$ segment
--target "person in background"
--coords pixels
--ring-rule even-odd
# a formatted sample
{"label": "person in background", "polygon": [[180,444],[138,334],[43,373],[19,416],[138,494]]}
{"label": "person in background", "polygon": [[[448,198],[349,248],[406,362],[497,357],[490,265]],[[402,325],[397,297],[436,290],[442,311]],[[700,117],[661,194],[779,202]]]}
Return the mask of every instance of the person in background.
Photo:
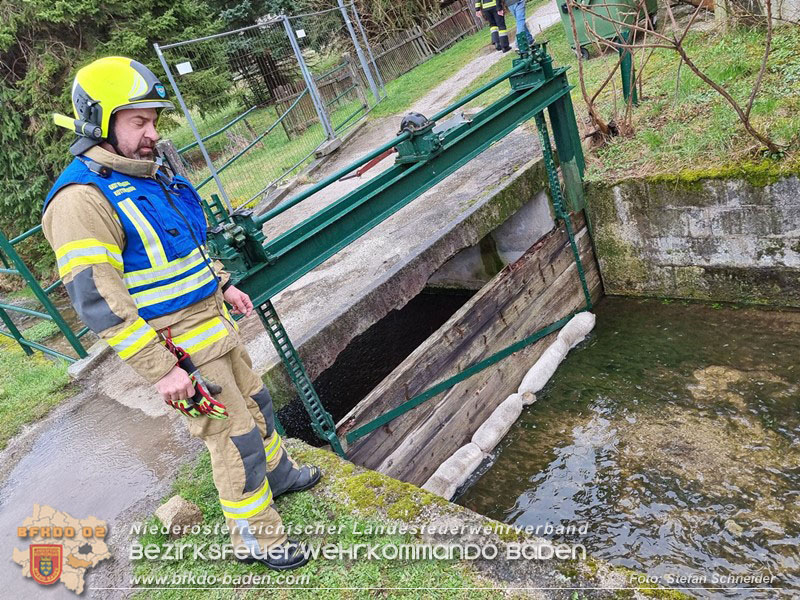
{"label": "person in background", "polygon": [[497,51],[508,52],[510,49],[508,34],[504,17],[505,13],[503,4],[503,0],[475,0],[475,12],[490,24],[491,34],[491,41]]}
{"label": "person in background", "polygon": [[516,21],[516,33],[518,34],[525,31],[526,33],[529,45],[532,45],[534,41],[534,37],[527,26],[526,21],[526,0],[509,0],[507,7],[509,11],[513,14]]}

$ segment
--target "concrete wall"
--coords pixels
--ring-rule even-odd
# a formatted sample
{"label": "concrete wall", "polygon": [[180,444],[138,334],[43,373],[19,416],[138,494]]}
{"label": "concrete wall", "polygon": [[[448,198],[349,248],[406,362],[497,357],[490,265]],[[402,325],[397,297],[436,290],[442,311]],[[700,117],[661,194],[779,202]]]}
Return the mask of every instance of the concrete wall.
{"label": "concrete wall", "polygon": [[611,186],[589,185],[587,196],[597,252],[606,294],[658,296],[800,307],[800,181],[796,175],[771,180],[749,182],[741,179],[657,180],[630,180]]}
{"label": "concrete wall", "polygon": [[486,236],[477,244],[461,251],[441,266],[430,278],[427,285],[436,288],[448,288],[479,289],[507,265],[516,261],[545,234],[553,229],[554,223],[552,207],[546,190],[541,189],[533,192],[533,197],[509,218]]}

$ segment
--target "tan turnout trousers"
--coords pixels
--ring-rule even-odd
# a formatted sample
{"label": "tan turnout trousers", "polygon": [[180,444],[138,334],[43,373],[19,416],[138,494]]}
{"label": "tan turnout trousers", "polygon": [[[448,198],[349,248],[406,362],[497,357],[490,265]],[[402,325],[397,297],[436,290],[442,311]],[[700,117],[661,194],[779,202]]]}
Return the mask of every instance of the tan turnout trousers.
{"label": "tan turnout trousers", "polygon": [[214,482],[217,489],[234,548],[247,547],[251,554],[258,555],[285,541],[287,537],[283,531],[281,518],[273,506],[273,494],[281,493],[293,485],[300,474],[299,468],[282,446],[281,438],[275,430],[272,400],[268,391],[252,368],[251,360],[243,346],[239,345],[229,352],[197,367],[203,377],[221,386],[223,391],[215,397],[227,407],[228,419],[211,419],[206,417],[186,418],[191,435],[203,440],[210,452]]}

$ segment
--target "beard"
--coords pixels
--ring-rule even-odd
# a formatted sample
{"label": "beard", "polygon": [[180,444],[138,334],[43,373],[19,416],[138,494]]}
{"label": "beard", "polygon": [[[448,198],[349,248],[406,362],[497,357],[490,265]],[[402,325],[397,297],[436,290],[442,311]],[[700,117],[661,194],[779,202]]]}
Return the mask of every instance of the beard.
{"label": "beard", "polygon": [[133,154],[132,158],[139,160],[153,160],[154,156],[154,146],[148,146],[140,146]]}

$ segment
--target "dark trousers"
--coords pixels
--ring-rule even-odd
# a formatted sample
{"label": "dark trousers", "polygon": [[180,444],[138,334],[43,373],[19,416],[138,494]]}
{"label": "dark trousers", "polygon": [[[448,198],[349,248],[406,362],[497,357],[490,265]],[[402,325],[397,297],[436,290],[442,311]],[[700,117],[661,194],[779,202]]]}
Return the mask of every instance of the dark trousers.
{"label": "dark trousers", "polygon": [[497,50],[506,50],[510,49],[507,29],[504,16],[499,15],[497,11],[499,7],[494,7],[483,10],[483,18],[490,24],[491,32],[491,40]]}

